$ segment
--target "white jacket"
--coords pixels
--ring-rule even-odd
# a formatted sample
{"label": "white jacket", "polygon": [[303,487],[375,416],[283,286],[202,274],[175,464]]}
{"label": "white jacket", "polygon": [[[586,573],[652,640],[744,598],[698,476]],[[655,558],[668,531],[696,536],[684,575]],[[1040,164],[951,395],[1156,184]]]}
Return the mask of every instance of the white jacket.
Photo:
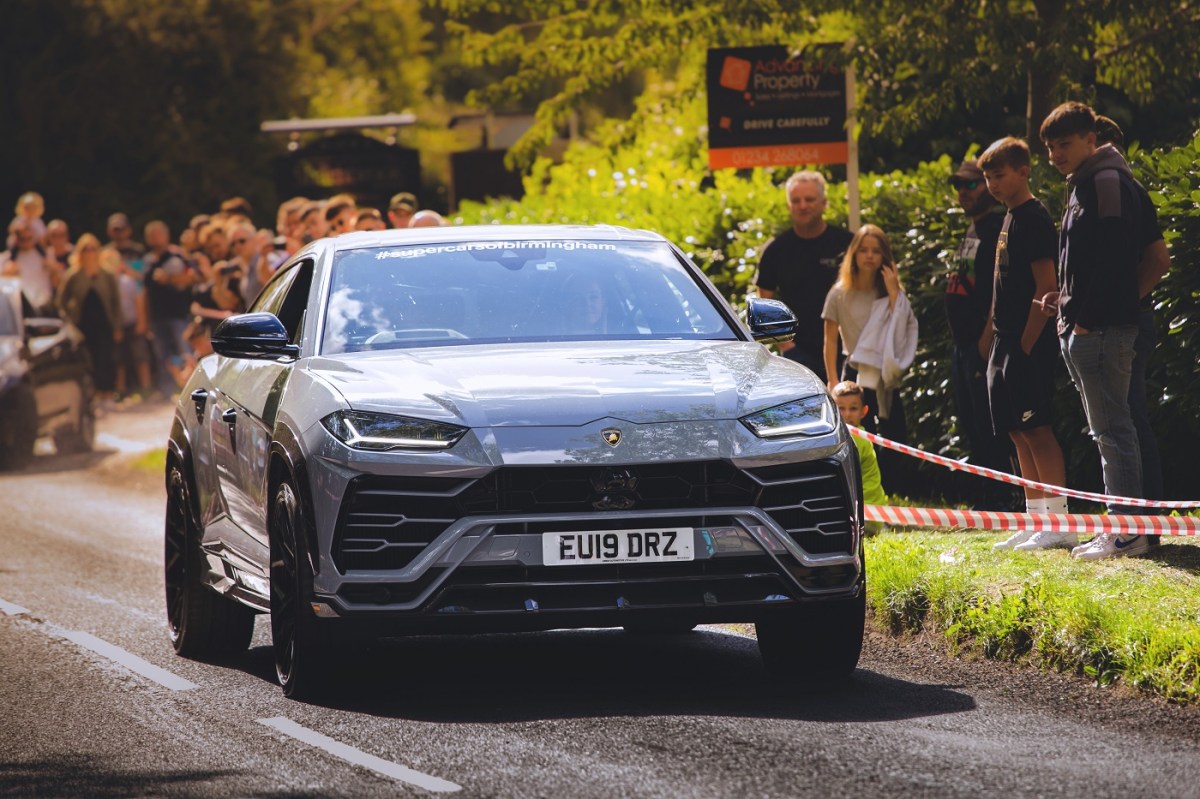
{"label": "white jacket", "polygon": [[849,359],[849,365],[857,370],[859,384],[876,392],[879,405],[878,416],[883,419],[889,418],[892,390],[898,387],[915,357],[918,335],[918,323],[905,293],[900,291],[893,307],[889,307],[889,298],[885,296],[874,302],[867,322]]}

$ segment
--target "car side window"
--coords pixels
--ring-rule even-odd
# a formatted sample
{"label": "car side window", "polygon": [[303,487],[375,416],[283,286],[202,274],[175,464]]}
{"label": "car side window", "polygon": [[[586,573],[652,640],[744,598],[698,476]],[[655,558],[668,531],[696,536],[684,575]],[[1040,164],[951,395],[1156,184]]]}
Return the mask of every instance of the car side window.
{"label": "car side window", "polygon": [[250,310],[254,312],[268,312],[277,316],[287,330],[291,341],[297,344],[306,306],[312,277],[312,260],[304,260],[288,267],[273,278],[264,288]]}

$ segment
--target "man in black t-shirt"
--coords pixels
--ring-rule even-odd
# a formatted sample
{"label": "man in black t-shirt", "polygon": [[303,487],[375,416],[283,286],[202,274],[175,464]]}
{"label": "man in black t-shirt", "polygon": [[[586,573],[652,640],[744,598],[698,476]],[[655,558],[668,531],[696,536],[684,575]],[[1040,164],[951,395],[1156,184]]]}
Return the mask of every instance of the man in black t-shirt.
{"label": "man in black t-shirt", "polygon": [[[1056,290],[1057,231],[1046,209],[1029,191],[1030,151],[1025,142],[1009,136],[990,145],[979,159],[990,193],[1007,207],[996,249],[992,316],[983,333],[990,346],[987,376],[992,422],[997,433],[1008,433],[1016,450],[1022,477],[1055,486],[1065,486],[1064,456],[1052,430],[1054,377],[1058,356],[1054,329],[1042,311],[1039,304]],[[1078,543],[1074,533],[1059,533],[1031,528],[1019,531],[996,547],[1024,550],[1073,546]],[[1026,488],[1027,512],[1061,514],[1067,511],[1066,498]]]}
{"label": "man in black t-shirt", "polygon": [[[952,363],[952,384],[959,430],[965,435],[972,463],[995,470],[1016,473],[1015,454],[1007,434],[996,434],[991,421],[986,376],[988,354],[982,343],[991,309],[996,246],[1004,219],[987,188],[983,173],[973,159],[967,159],[949,179],[956,191],[959,204],[972,221],[954,256],[954,270],[948,276],[945,292],[945,309],[953,340]],[[975,506],[1008,511],[1015,497],[1011,487],[996,481],[982,481]]]}
{"label": "man in black t-shirt", "polygon": [[791,175],[784,186],[793,227],[777,235],[763,250],[756,279],[759,297],[778,298],[788,305],[798,319],[795,341],[780,347],[784,356],[809,368],[824,382],[828,382],[823,362],[824,322],[821,316],[826,296],[836,279],[841,260],[853,235],[845,229],[830,225],[823,219],[826,206],[826,181],[819,172],[802,171]]}
{"label": "man in black t-shirt", "polygon": [[[1160,452],[1155,432],[1150,423],[1146,381],[1146,371],[1156,346],[1157,335],[1151,294],[1154,288],[1170,269],[1170,255],[1164,240],[1154,204],[1144,186],[1135,179],[1134,184],[1139,205],[1138,233],[1142,251],[1137,270],[1139,299],[1138,329],[1134,344],[1134,356],[1131,367],[1128,401],[1131,415],[1137,435],[1141,459],[1143,498],[1159,500],[1166,498]],[[1124,135],[1117,123],[1108,117],[1097,114],[1097,145],[1109,144],[1122,153],[1124,146]],[[1160,545],[1160,535],[1146,535],[1147,543],[1152,547]],[[1141,509],[1147,514],[1155,511]]]}
{"label": "man in black t-shirt", "polygon": [[[1139,316],[1139,265],[1146,247],[1143,210],[1138,187],[1124,158],[1111,146],[1097,146],[1096,113],[1086,105],[1070,101],[1055,108],[1042,123],[1040,134],[1052,165],[1066,177],[1069,194],[1062,220],[1057,327],[1064,360],[1079,393],[1091,435],[1098,448],[1106,495],[1139,498],[1143,489],[1140,448],[1127,399]],[[1072,552],[1073,557],[1089,560],[1143,554],[1147,549],[1143,535],[1106,533]],[[1109,501],[1109,514],[1137,512],[1135,507]]]}
{"label": "man in black t-shirt", "polygon": [[182,358],[187,352],[184,331],[191,319],[190,309],[193,287],[200,279],[199,273],[189,265],[178,248],[171,246],[169,229],[163,221],[155,220],[146,225],[144,233],[147,249],[143,257],[145,293],[148,320],[156,356],[160,391],[169,396],[177,387],[170,375],[169,364]]}

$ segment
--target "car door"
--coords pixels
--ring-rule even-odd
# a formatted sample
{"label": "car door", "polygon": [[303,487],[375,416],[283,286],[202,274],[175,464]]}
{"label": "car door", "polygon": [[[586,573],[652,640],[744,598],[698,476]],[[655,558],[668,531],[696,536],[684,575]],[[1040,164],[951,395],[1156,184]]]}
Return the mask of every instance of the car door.
{"label": "car door", "polygon": [[[295,364],[291,359],[267,360],[222,358],[215,381],[218,388],[215,411],[221,420],[222,446],[229,468],[218,469],[230,517],[246,533],[266,548],[268,458],[276,414]],[[270,312],[280,318],[295,344],[302,344],[300,338],[312,275],[312,261],[305,260],[284,268],[266,285],[251,308],[250,312]]]}

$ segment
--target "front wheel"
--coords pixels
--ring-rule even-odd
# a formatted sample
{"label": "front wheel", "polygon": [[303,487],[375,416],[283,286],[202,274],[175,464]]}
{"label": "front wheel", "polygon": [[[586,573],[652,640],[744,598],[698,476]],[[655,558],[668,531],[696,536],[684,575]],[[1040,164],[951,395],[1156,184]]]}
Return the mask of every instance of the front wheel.
{"label": "front wheel", "polygon": [[270,603],[272,642],[277,678],[285,696],[295,699],[308,699],[319,695],[327,688],[331,645],[326,631],[322,630],[310,605],[312,574],[305,543],[309,523],[296,491],[291,484],[284,482],[276,490],[272,507],[270,530]]}
{"label": "front wheel", "polygon": [[166,604],[169,636],[177,654],[193,659],[215,661],[224,660],[245,652],[253,634],[254,612],[246,606],[221,596],[202,582],[207,561],[200,547],[199,525],[196,521],[188,482],[180,466],[172,462],[168,472],[168,493],[166,515],[164,565]]}
{"label": "front wheel", "polygon": [[37,436],[38,416],[35,396],[31,387],[23,383],[17,386],[0,404],[0,469],[19,469],[25,467],[32,460]]}
{"label": "front wheel", "polygon": [[848,679],[856,668],[861,652],[865,626],[865,585],[856,598],[806,604],[758,622],[756,628],[760,652],[770,674],[779,681],[799,686],[828,684]]}
{"label": "front wheel", "polygon": [[94,411],[89,405],[81,406],[75,427],[71,430],[55,433],[54,438],[56,449],[60,454],[70,454],[88,452],[94,450],[95,434],[95,418]]}

